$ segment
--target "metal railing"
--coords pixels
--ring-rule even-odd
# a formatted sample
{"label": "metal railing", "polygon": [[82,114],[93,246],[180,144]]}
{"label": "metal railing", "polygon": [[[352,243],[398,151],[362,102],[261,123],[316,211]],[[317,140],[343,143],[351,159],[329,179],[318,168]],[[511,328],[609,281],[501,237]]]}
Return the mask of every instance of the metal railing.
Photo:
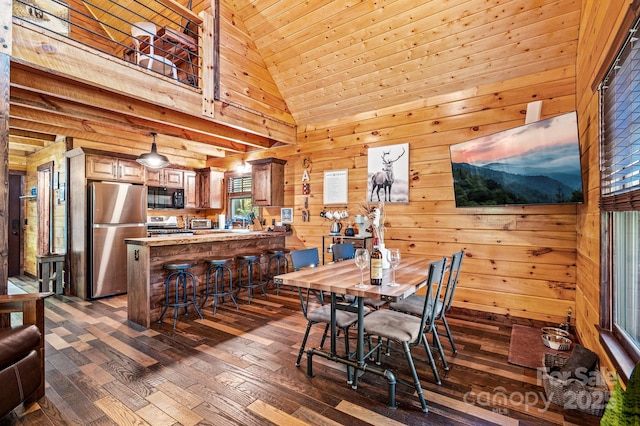
{"label": "metal railing", "polygon": [[[80,11],[59,0],[51,0],[42,4],[24,0],[13,0],[13,17],[63,36],[110,55],[140,66],[138,56],[148,53],[148,44],[141,43],[141,52],[136,49],[131,32],[132,28],[139,22],[152,22],[158,30],[154,46],[155,54],[167,59],[176,66],[177,80],[190,86],[199,87],[202,79],[200,51],[202,28],[201,23],[184,14],[184,8],[170,0],[135,0],[126,7],[113,0],[86,0],[74,3],[84,8]],[[165,74],[162,70],[151,70]]]}

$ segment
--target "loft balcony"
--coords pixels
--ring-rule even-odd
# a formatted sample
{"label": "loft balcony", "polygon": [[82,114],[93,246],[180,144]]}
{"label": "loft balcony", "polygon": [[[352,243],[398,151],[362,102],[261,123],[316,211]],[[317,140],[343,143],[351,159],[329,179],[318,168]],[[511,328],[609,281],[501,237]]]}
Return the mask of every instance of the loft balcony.
{"label": "loft balcony", "polygon": [[[60,102],[43,102],[39,94],[44,92],[64,101],[68,100],[119,114],[132,123],[132,130],[141,134],[156,129],[166,135],[214,145],[229,154],[271,147],[278,143],[295,143],[295,128],[287,118],[272,116],[260,110],[261,105],[239,104],[219,99],[219,52],[213,2],[201,3],[209,7],[197,13],[172,0],[127,1],[97,0],[63,2],[58,0],[13,0],[13,18],[11,52],[11,103],[20,114],[19,106],[26,105],[59,114]],[[148,111],[143,103],[153,104],[155,109]],[[94,99],[89,89],[101,95]],[[116,95],[109,98],[102,97],[106,93]],[[134,37],[136,29],[143,34]],[[153,64],[149,65],[149,57],[153,57]],[[226,64],[232,70],[235,64]]]}

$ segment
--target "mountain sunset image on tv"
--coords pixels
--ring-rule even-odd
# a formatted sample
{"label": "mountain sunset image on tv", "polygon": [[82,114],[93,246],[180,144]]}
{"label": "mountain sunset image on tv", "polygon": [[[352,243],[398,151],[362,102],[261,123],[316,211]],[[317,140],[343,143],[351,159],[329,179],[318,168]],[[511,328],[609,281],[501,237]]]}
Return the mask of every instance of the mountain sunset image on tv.
{"label": "mountain sunset image on tv", "polygon": [[572,112],[450,146],[456,207],[540,204],[575,203],[583,203],[583,196],[576,112]]}

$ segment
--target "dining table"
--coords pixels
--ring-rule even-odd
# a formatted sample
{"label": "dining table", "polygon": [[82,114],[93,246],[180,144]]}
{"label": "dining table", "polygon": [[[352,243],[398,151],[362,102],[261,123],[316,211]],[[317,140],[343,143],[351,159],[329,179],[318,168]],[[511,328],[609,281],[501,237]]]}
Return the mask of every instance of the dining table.
{"label": "dining table", "polygon": [[[331,263],[275,276],[274,280],[277,285],[286,285],[304,289],[309,289],[330,294],[331,312],[330,337],[330,351],[313,348],[307,349],[307,377],[313,377],[313,356],[317,355],[347,366],[347,381],[353,389],[357,389],[358,377],[367,371],[386,378],[388,382],[388,407],[396,409],[395,394],[396,377],[392,371],[367,364],[364,351],[365,342],[364,321],[365,311],[364,298],[374,298],[392,302],[401,301],[425,286],[429,267],[429,260],[419,256],[404,256],[395,273],[397,286],[387,285],[392,281],[393,271],[389,269],[383,269],[383,285],[370,285],[368,268],[361,272],[353,260]],[[335,314],[337,309],[356,311],[358,315],[357,330],[357,345],[355,358],[349,354],[338,354],[336,350],[337,331]],[[351,295],[356,297],[357,306],[338,303],[338,298],[342,295]],[[356,287],[361,283],[362,275],[363,288]],[[353,369],[353,374],[348,373]]]}

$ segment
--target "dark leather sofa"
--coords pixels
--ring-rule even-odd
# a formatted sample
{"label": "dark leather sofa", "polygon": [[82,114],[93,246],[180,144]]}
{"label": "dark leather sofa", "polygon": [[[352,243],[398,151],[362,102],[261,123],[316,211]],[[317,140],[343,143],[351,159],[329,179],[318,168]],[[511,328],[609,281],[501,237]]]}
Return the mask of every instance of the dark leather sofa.
{"label": "dark leather sofa", "polygon": [[[33,293],[35,294],[0,295],[0,419],[24,402],[34,402],[44,396],[44,299],[52,293]],[[16,326],[11,326],[10,316],[11,312],[22,312],[22,325]]]}

